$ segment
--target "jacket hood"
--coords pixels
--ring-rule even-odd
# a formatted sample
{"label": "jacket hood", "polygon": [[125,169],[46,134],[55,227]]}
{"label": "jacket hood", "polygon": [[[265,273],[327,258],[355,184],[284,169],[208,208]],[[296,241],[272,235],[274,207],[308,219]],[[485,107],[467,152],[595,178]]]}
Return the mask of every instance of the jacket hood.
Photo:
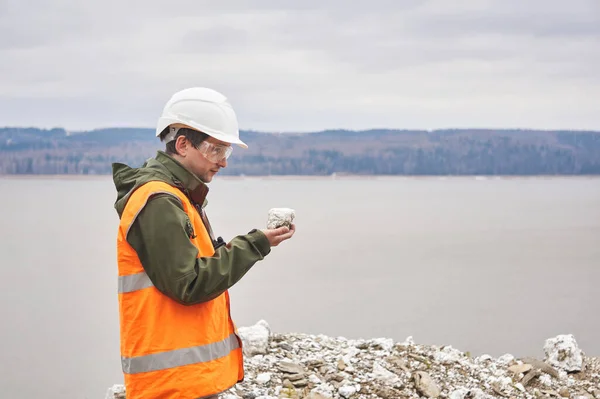
{"label": "jacket hood", "polygon": [[174,158],[162,151],[158,151],[157,156],[146,161],[142,167],[138,168],[133,168],[121,163],[112,163],[113,180],[117,191],[117,199],[115,203],[115,208],[120,218],[131,195],[138,187],[151,181],[160,181],[179,188],[193,201],[203,207],[207,204],[206,196],[209,190],[206,184],[201,181],[198,177],[188,170],[179,162]]}
{"label": "jacket hood", "polygon": [[117,198],[114,205],[117,212],[120,218],[131,194],[140,186],[151,181],[161,181],[170,184],[175,184],[172,174],[159,162],[155,159],[150,159],[140,168],[133,168],[121,163],[112,163],[112,170],[113,180],[117,193]]}

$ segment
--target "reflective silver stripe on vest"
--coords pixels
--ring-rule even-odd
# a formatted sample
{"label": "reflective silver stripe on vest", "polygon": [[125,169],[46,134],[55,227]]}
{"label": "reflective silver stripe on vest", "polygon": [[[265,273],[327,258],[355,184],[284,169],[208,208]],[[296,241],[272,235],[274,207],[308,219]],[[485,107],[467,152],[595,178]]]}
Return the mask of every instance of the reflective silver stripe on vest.
{"label": "reflective silver stripe on vest", "polygon": [[153,284],[148,276],[145,272],[141,272],[135,274],[123,276],[119,276],[118,281],[118,293],[127,293],[139,290],[153,286]]}
{"label": "reflective silver stripe on vest", "polygon": [[199,346],[180,349],[148,355],[129,358],[122,357],[122,364],[123,372],[127,374],[133,374],[161,370],[198,363],[208,362],[226,356],[232,351],[240,347],[236,334],[232,334],[224,340],[215,343]]}

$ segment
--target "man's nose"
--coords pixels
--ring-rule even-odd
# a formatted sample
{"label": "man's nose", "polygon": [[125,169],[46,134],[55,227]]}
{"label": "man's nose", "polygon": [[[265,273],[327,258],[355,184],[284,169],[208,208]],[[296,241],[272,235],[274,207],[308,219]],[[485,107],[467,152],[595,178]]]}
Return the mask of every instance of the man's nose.
{"label": "man's nose", "polygon": [[227,166],[227,160],[225,157],[221,159],[218,163],[218,165],[222,168],[228,167]]}

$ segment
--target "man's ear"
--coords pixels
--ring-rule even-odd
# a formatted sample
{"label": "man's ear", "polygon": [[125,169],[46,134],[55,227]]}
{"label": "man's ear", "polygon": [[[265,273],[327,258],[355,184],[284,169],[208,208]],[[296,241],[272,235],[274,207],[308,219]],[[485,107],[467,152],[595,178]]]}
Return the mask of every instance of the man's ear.
{"label": "man's ear", "polygon": [[175,147],[177,153],[181,156],[185,157],[187,154],[190,143],[188,141],[185,136],[180,136],[176,138]]}

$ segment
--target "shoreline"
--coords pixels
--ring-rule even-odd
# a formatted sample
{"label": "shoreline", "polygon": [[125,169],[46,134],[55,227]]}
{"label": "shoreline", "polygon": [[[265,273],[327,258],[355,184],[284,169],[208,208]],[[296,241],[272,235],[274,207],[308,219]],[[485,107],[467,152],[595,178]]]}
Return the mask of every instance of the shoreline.
{"label": "shoreline", "polygon": [[[419,345],[410,336],[403,342],[396,342],[388,338],[354,339],[295,333],[274,334],[266,321],[262,320],[252,326],[239,328],[238,332],[243,344],[245,379],[219,395],[219,399],[374,399],[416,398],[481,399],[503,398],[528,399],[549,398],[600,399],[600,357],[588,357],[578,346],[574,336],[569,334],[549,338],[543,343],[545,359],[519,358],[507,353],[496,359],[488,355],[473,357],[448,345]],[[105,399],[126,399],[124,385],[115,385],[107,390]]]}
{"label": "shoreline", "polygon": [[[479,180],[483,181],[492,180],[595,180],[600,179],[600,175],[368,175],[334,174],[332,175],[246,175],[242,176],[230,175],[217,175],[214,180],[321,180],[325,181],[338,180],[447,180]],[[0,179],[9,180],[97,180],[112,179],[112,175],[108,174],[91,174],[87,175],[79,174],[0,174]]]}

